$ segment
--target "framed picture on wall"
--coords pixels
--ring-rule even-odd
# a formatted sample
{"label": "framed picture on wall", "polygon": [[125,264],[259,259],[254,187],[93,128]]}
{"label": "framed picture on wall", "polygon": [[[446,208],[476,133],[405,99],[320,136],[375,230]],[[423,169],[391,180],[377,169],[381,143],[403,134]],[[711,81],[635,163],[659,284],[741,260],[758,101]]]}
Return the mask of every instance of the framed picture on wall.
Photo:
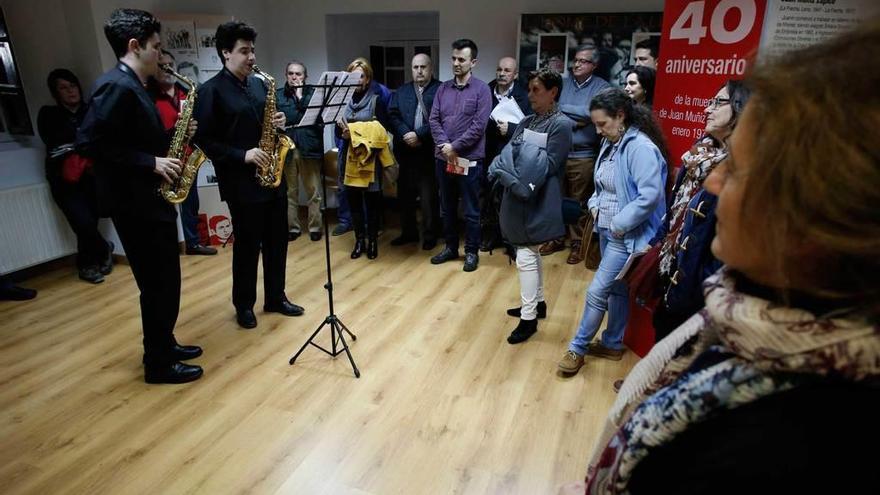
{"label": "framed picture on wall", "polygon": [[568,34],[540,34],[538,42],[538,53],[536,69],[549,68],[560,74],[564,73],[565,69],[568,65]]}
{"label": "framed picture on wall", "polygon": [[662,12],[624,12],[620,13],[573,13],[551,14],[525,14],[521,15],[519,43],[520,74],[545,66],[558,68],[561,62],[563,66],[563,72],[571,68],[577,47],[583,45],[594,45],[599,53],[599,61],[594,73],[614,86],[624,86],[626,74],[633,64],[634,34],[639,39],[653,36],[662,30]]}

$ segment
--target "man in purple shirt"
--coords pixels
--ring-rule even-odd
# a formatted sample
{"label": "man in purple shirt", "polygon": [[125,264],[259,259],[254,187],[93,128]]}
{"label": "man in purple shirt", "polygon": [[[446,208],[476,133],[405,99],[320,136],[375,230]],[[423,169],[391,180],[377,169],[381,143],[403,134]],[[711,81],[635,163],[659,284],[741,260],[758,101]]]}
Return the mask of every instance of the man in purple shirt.
{"label": "man in purple shirt", "polygon": [[[479,192],[485,150],[485,131],[492,106],[491,92],[487,84],[473,76],[471,72],[477,61],[477,45],[470,39],[459,39],[452,44],[452,65],[454,78],[443,83],[437,91],[429,119],[432,135],[435,145],[436,171],[440,187],[441,207],[446,245],[440,253],[431,258],[431,264],[441,264],[458,258],[457,209],[459,197],[462,201],[466,224],[464,272],[475,271],[479,262],[480,228]],[[447,164],[459,164],[464,160],[471,166],[464,168],[465,174],[448,171]]]}

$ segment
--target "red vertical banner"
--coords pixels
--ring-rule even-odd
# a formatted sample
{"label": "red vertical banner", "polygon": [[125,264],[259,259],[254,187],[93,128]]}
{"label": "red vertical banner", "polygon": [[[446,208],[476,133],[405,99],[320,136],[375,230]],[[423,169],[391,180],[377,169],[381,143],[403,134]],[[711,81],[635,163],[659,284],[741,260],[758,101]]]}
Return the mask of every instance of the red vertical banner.
{"label": "red vertical banner", "polygon": [[671,165],[678,166],[680,156],[689,149],[695,140],[702,137],[705,124],[705,108],[722,84],[729,79],[742,79],[752,56],[758,51],[767,0],[666,0],[657,74],[654,108],[669,144]]}

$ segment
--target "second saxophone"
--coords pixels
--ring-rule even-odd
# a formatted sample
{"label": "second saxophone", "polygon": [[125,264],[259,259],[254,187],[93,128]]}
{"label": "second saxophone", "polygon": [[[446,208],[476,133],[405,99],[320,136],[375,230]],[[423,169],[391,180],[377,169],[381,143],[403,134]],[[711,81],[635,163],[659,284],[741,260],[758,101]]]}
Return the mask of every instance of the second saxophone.
{"label": "second saxophone", "polygon": [[265,167],[257,165],[256,176],[260,185],[264,187],[275,188],[279,186],[282,178],[284,165],[289,151],[295,147],[289,136],[278,132],[271,120],[277,111],[276,106],[275,79],[270,75],[260,70],[258,66],[254,65],[253,70],[268,82],[268,90],[265,105],[262,132],[258,148],[270,155],[270,164]]}

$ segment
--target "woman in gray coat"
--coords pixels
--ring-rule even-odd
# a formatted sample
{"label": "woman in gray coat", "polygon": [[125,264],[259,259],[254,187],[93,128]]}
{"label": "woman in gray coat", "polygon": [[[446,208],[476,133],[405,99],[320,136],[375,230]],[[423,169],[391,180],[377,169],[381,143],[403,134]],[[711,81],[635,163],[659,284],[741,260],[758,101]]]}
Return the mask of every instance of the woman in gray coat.
{"label": "woman in gray coat", "polygon": [[542,261],[538,250],[542,243],[562,237],[564,233],[560,184],[558,174],[563,169],[571,144],[571,121],[559,111],[557,104],[563,81],[557,72],[547,69],[529,74],[529,100],[535,113],[527,117],[519,124],[510,141],[489,167],[489,177],[504,188],[500,214],[500,223],[503,237],[516,248],[516,261],[521,287],[521,307],[508,310],[508,315],[521,317],[519,323],[507,339],[510,344],[522,343],[537,331],[537,319],[546,317],[546,302],[544,298]]}

